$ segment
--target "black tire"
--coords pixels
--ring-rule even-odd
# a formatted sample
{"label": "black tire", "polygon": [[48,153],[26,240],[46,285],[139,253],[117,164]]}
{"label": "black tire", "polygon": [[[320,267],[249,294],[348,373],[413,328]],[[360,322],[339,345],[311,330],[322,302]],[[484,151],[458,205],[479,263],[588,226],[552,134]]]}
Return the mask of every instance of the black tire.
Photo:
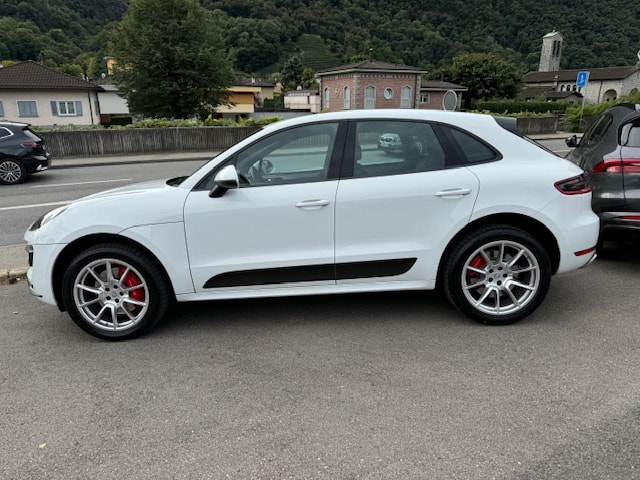
{"label": "black tire", "polygon": [[19,184],[25,181],[27,177],[27,171],[25,165],[20,160],[8,158],[2,158],[0,161],[0,184],[9,185]]}
{"label": "black tire", "polygon": [[90,248],[78,254],[70,263],[63,277],[63,297],[65,305],[73,321],[85,331],[99,338],[110,340],[123,340],[132,338],[150,330],[165,314],[168,308],[170,292],[164,273],[153,258],[136,248],[116,243],[105,243]]}
{"label": "black tire", "polygon": [[494,325],[505,325],[521,320],[536,310],[546,296],[550,284],[551,272],[550,260],[544,248],[532,235],[513,227],[505,225],[497,225],[476,230],[462,239],[452,251],[445,266],[444,288],[449,301],[461,312],[482,323]]}

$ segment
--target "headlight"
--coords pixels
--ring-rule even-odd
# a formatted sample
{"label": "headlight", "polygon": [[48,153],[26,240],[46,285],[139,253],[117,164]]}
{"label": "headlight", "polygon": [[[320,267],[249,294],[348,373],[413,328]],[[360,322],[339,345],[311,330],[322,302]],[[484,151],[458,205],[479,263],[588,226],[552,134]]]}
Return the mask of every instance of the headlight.
{"label": "headlight", "polygon": [[69,207],[68,206],[62,206],[50,211],[38,219],[29,227],[29,231],[33,231],[38,229],[65,211]]}

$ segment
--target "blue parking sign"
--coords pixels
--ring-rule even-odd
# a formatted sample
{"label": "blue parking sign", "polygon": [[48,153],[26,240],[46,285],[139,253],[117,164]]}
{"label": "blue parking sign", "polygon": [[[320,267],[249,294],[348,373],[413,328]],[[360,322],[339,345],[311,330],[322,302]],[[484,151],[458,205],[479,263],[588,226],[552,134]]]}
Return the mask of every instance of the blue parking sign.
{"label": "blue parking sign", "polygon": [[584,87],[586,86],[588,81],[589,73],[588,71],[579,71],[577,75],[576,86],[579,87]]}

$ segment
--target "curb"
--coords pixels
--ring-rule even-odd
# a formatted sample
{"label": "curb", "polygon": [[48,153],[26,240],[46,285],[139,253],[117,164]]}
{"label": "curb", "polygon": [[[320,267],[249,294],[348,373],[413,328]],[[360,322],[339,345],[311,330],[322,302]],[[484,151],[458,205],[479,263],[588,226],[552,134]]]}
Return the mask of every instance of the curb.
{"label": "curb", "polygon": [[16,283],[22,280],[26,279],[27,268],[14,268],[12,269],[4,269],[0,270],[0,285],[7,285]]}

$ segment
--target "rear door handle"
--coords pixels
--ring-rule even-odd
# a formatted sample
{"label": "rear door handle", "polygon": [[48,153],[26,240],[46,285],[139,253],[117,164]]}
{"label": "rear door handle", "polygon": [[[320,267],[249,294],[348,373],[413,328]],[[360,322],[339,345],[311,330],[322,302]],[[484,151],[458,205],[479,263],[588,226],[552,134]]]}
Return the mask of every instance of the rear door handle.
{"label": "rear door handle", "polygon": [[306,201],[302,201],[295,204],[296,207],[304,209],[312,210],[321,208],[325,206],[329,205],[330,202],[327,200],[308,200]]}
{"label": "rear door handle", "polygon": [[472,190],[467,188],[453,188],[451,189],[447,189],[436,192],[435,195],[437,197],[447,197],[445,198],[459,197],[470,194]]}

